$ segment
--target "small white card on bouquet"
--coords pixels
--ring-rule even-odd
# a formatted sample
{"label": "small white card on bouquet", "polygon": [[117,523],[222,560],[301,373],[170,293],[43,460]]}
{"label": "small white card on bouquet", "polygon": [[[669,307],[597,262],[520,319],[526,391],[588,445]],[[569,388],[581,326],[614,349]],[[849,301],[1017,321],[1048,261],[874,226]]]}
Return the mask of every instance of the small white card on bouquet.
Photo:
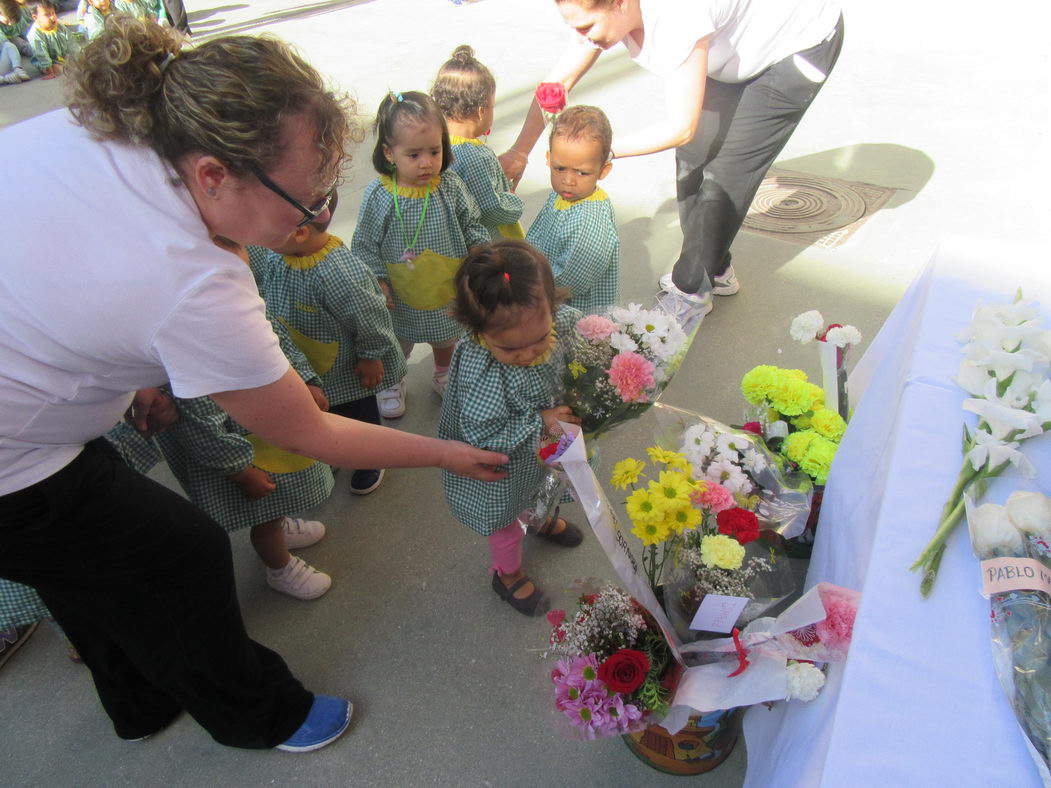
{"label": "small white card on bouquet", "polygon": [[738,618],[750,600],[745,597],[741,597],[707,594],[703,599],[690,625],[690,629],[722,633],[730,633],[734,627]]}

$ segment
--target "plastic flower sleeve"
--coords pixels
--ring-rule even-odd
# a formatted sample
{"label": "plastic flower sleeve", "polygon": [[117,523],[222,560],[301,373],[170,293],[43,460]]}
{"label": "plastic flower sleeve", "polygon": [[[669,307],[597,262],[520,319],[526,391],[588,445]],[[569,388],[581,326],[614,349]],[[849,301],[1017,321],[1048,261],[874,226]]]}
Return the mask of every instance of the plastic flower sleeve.
{"label": "plastic flower sleeve", "polygon": [[788,470],[783,459],[769,450],[761,438],[747,431],[735,429],[701,414],[658,403],[654,408],[657,419],[656,442],[674,451],[682,452],[693,465],[696,474],[724,484],[745,497],[756,496],[754,510],[759,518],[761,530],[773,530],[787,540],[803,532],[810,513],[813,483],[805,473]]}
{"label": "plastic flower sleeve", "polygon": [[[1024,587],[1041,585],[1041,567],[1045,580],[1051,581],[1051,550],[1045,538],[1036,533],[1011,533],[1012,524],[1003,507],[992,503],[977,507],[970,491],[963,496],[973,550],[982,565],[983,594],[989,598],[993,662],[999,681],[1010,704],[1045,785],[1051,785],[1049,757],[1051,753],[1051,603],[1047,588],[1051,583],[1043,583],[1043,589]],[[1000,578],[1016,575],[1016,580],[994,585]],[[1026,581],[1027,568],[1032,569],[1033,581]]]}

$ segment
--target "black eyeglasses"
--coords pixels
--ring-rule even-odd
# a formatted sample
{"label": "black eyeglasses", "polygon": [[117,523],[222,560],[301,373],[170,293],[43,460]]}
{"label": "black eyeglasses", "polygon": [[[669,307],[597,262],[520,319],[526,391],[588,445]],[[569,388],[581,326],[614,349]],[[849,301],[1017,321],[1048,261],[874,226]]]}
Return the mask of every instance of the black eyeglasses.
{"label": "black eyeglasses", "polygon": [[275,183],[256,165],[250,164],[249,169],[264,186],[293,206],[303,214],[305,218],[296,225],[297,228],[305,226],[316,219],[329,205],[335,191],[335,187],[329,191],[319,204],[313,208],[307,208],[288,194]]}

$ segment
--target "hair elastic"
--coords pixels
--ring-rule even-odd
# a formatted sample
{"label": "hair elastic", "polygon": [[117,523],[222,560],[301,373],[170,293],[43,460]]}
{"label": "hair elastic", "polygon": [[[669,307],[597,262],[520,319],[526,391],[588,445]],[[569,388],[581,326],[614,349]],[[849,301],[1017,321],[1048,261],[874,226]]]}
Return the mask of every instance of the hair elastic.
{"label": "hair elastic", "polygon": [[389,96],[391,100],[397,103],[402,103],[404,100],[402,93],[392,91],[388,91]]}
{"label": "hair elastic", "polygon": [[176,57],[175,53],[169,51],[159,64],[159,71],[163,76],[172,62]]}
{"label": "hair elastic", "polygon": [[510,276],[509,272],[505,271],[503,273],[503,277],[505,281],[506,282],[510,283]]}

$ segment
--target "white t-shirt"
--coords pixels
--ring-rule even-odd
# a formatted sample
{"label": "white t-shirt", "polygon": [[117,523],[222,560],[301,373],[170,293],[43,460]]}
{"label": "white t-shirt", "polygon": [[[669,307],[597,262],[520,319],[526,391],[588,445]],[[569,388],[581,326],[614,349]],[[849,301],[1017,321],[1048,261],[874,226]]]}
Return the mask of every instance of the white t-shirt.
{"label": "white t-shirt", "polygon": [[4,203],[6,233],[0,258],[0,495],[15,491],[50,476],[76,457],[85,442],[104,434],[119,421],[135,390],[170,381],[177,396],[189,398],[227,390],[253,388],[276,381],[289,367],[269,324],[249,269],[237,256],[213,246],[191,196],[157,155],[144,147],[96,142],[61,109],[0,131],[0,147],[12,153],[5,164],[6,182],[18,185],[22,193]]}
{"label": "white t-shirt", "polygon": [[640,0],[644,34],[641,43],[630,35],[622,40],[631,56],[640,66],[660,76],[667,76],[687,59],[700,39],[711,35],[708,57],[708,74],[711,78],[730,83],[742,82],[755,76],[771,65],[797,52],[818,44],[833,31],[841,12],[838,0]]}

